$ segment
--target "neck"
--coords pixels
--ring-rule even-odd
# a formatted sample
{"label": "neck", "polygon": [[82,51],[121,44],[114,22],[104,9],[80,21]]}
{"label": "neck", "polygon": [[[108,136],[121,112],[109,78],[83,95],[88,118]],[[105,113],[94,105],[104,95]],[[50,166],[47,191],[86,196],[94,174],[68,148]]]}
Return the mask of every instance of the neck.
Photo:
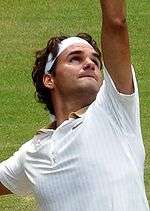
{"label": "neck", "polygon": [[74,112],[82,108],[87,106],[93,102],[93,99],[78,99],[80,98],[63,100],[62,99],[57,97],[58,98],[53,97],[52,99],[53,105],[54,103],[55,114],[57,122],[57,127],[61,124],[66,120],[69,118],[69,114],[72,112]]}

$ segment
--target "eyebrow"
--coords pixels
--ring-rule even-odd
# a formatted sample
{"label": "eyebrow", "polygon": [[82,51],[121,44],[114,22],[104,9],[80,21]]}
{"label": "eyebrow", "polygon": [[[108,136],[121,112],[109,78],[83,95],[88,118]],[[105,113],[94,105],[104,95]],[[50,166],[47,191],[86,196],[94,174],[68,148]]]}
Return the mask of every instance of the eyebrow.
{"label": "eyebrow", "polygon": [[[83,54],[83,51],[79,50],[75,50],[77,51],[71,51],[73,52],[69,53],[67,57],[77,54]],[[100,57],[98,53],[92,52],[92,56],[93,56],[99,60],[100,62]]]}

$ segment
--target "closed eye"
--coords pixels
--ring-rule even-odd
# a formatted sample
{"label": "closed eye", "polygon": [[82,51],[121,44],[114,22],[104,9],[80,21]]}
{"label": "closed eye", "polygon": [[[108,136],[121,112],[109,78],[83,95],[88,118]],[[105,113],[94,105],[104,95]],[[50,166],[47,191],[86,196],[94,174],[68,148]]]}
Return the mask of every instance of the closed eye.
{"label": "closed eye", "polygon": [[99,69],[100,67],[100,61],[97,59],[92,59],[92,60]]}
{"label": "closed eye", "polygon": [[73,63],[71,62],[78,62],[78,63],[82,61],[82,58],[79,56],[74,56],[70,58],[69,61],[69,62]]}

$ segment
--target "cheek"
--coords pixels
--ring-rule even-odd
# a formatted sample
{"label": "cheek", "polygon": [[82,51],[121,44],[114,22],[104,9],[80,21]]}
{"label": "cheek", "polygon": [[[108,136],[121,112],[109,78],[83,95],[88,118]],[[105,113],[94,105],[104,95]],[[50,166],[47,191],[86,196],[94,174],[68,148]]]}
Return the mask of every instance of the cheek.
{"label": "cheek", "polygon": [[95,74],[97,75],[99,87],[101,87],[101,86],[103,82],[103,75],[101,71],[99,71]]}
{"label": "cheek", "polygon": [[57,87],[58,85],[63,87],[70,86],[72,83],[73,85],[78,76],[79,68],[72,66],[74,65],[69,65],[65,64],[67,65],[63,65],[62,64],[61,69],[57,69],[56,72],[55,78]]}
{"label": "cheek", "polygon": [[81,67],[78,65],[69,65],[67,64],[63,66],[61,70],[60,74],[62,78],[69,79],[69,78],[73,80],[74,79],[76,79],[79,73]]}
{"label": "cheek", "polygon": [[99,70],[98,69],[95,73],[98,79],[98,80],[102,80],[103,76],[101,71]]}

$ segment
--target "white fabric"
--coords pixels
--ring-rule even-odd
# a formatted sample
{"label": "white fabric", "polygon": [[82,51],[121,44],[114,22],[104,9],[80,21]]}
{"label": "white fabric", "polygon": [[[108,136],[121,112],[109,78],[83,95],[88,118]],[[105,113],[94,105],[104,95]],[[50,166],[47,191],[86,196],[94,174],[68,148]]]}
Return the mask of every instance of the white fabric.
{"label": "white fabric", "polygon": [[64,122],[55,130],[46,130],[45,133],[36,136],[31,140],[23,145],[19,151],[11,158],[1,163],[0,168],[0,181],[9,189],[16,194],[23,195],[32,193],[37,200],[40,210],[45,211],[132,211],[147,211],[149,210],[145,192],[143,175],[144,171],[144,150],[140,127],[139,108],[138,91],[135,76],[133,70],[133,76],[135,88],[135,93],[131,95],[119,94],[106,70],[105,69],[105,80],[95,100],[81,118],[75,119],[70,118]]}
{"label": "white fabric", "polygon": [[49,54],[47,64],[46,62],[45,70],[45,74],[48,74],[49,71],[53,65],[55,61],[61,53],[69,47],[74,44],[84,44],[92,47],[93,48],[87,41],[79,37],[68,37],[70,38],[65,39],[62,41],[61,42],[59,45],[59,50],[56,57],[53,59],[52,53]]}

